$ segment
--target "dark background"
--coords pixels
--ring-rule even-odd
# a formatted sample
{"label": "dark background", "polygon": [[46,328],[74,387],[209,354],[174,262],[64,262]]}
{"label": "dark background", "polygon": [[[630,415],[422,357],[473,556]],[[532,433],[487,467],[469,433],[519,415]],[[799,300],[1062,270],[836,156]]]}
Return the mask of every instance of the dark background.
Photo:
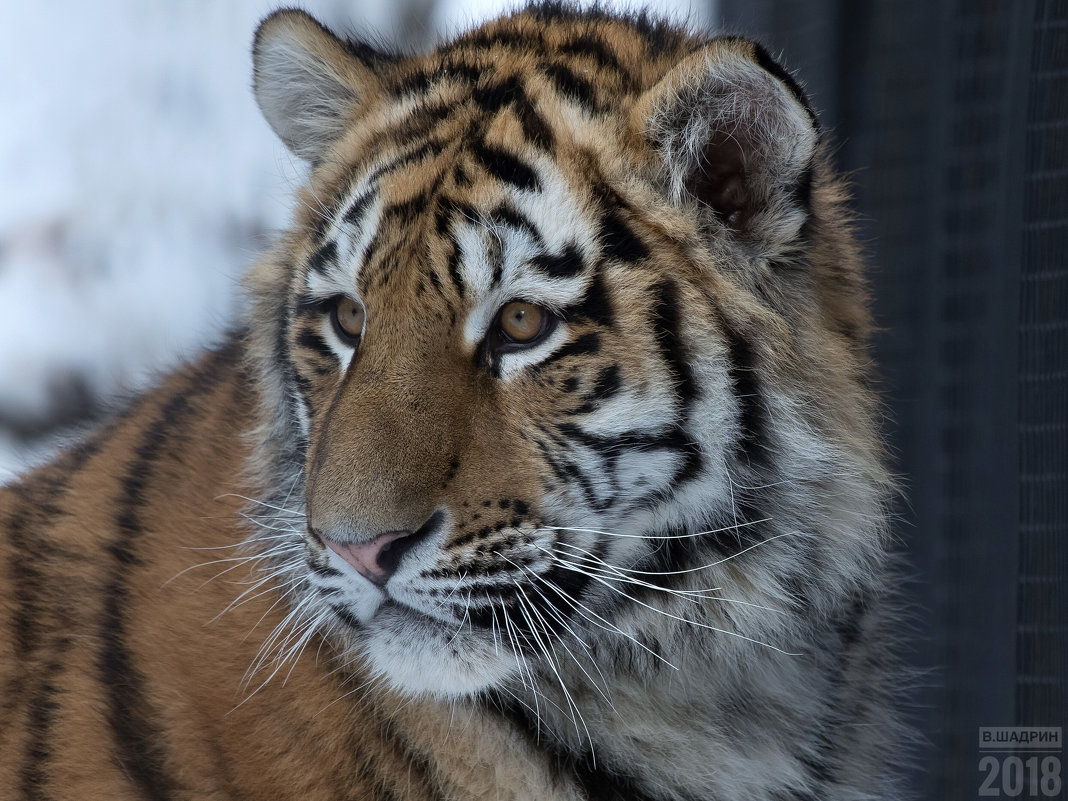
{"label": "dark background", "polygon": [[720,0],[724,28],[758,37],[797,71],[838,146],[838,164],[852,175],[863,238],[869,252],[877,323],[876,352],[888,401],[888,433],[906,489],[896,531],[915,577],[902,593],[910,604],[909,661],[920,669],[909,711],[919,733],[910,761],[916,793],[924,799],[977,798],[979,726],[1068,725],[1068,336],[1068,2],[1049,0]]}

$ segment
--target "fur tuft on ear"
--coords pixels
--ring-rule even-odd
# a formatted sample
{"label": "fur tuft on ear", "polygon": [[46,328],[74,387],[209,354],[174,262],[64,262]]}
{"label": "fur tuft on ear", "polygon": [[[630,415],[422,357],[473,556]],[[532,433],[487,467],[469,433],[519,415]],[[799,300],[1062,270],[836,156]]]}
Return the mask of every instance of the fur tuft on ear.
{"label": "fur tuft on ear", "polygon": [[673,201],[680,204],[696,198],[722,224],[764,252],[777,251],[796,238],[806,218],[812,162],[819,140],[818,124],[796,81],[758,45],[745,39],[723,38],[714,40],[682,61],[640,99],[633,112],[632,125],[658,152],[664,180]]}
{"label": "fur tuft on ear", "polygon": [[342,135],[357,106],[376,91],[378,83],[371,68],[375,60],[383,58],[369,47],[353,45],[342,41],[304,11],[286,9],[272,13],[260,25],[255,35],[253,47],[253,88],[258,105],[273,130],[295,155],[310,162],[317,161],[327,147]]}

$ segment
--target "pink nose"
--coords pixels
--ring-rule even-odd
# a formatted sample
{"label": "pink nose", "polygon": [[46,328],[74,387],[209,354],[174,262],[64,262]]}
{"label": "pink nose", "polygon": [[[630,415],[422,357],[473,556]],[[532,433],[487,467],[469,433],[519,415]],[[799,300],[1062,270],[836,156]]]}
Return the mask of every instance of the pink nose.
{"label": "pink nose", "polygon": [[340,543],[324,537],[324,544],[355,568],[357,572],[376,585],[383,586],[395,571],[402,555],[409,548],[402,548],[393,544],[398,541],[412,536],[413,532],[401,531],[391,531],[379,535],[367,542],[359,543]]}

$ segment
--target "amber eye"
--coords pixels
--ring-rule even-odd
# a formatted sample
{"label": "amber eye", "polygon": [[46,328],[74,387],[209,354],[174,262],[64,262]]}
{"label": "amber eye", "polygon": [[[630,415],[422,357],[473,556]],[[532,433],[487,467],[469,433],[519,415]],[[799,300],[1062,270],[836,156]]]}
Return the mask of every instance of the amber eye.
{"label": "amber eye", "polygon": [[364,308],[360,302],[346,296],[338,296],[332,307],[331,314],[331,322],[336,333],[341,340],[354,348],[358,344],[364,328],[365,314]]}
{"label": "amber eye", "polygon": [[498,315],[498,326],[506,341],[519,344],[531,344],[548,331],[550,315],[546,309],[537,305],[521,301],[512,301],[503,306]]}

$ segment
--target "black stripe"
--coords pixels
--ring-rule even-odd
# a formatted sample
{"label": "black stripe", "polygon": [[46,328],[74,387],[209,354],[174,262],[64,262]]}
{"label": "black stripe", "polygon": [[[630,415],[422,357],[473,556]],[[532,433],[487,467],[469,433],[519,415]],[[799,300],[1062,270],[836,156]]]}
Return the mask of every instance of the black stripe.
{"label": "black stripe", "polygon": [[681,322],[679,310],[678,287],[672,280],[660,282],[655,288],[652,309],[652,321],[660,350],[672,380],[676,394],[682,402],[685,412],[699,396],[700,390],[691,366],[688,353],[681,336]]}
{"label": "black stripe", "polygon": [[369,192],[357,198],[345,212],[343,218],[345,222],[354,225],[358,225],[362,218],[364,213],[369,205],[373,196]]}
{"label": "black stripe", "polygon": [[[410,199],[392,204],[386,207],[382,213],[383,220],[387,221],[397,219],[404,223],[413,222],[425,209],[427,205],[427,197],[423,195],[416,195]],[[373,248],[368,247],[368,256]]]}
{"label": "black stripe", "polygon": [[451,79],[458,78],[469,84],[474,85],[480,81],[485,73],[484,67],[477,64],[472,64],[462,60],[458,61],[451,58],[442,63],[441,74]]}
{"label": "black stripe", "polygon": [[432,139],[419,146],[403,153],[393,160],[382,166],[376,173],[376,177],[397,171],[404,167],[420,163],[429,156],[436,157],[440,155],[449,144],[445,142]]}
{"label": "black stripe", "polygon": [[501,202],[488,215],[489,221],[496,224],[506,226],[528,234],[536,244],[542,245],[543,240],[541,234],[529,219],[522,215],[509,204]]}
{"label": "black stripe", "polygon": [[570,320],[586,320],[605,327],[612,327],[615,318],[614,311],[603,281],[600,270],[593,273],[581,299],[574,304],[564,308],[564,318]]}
{"label": "black stripe", "polygon": [[530,263],[532,267],[544,273],[551,278],[571,278],[581,273],[585,268],[581,252],[576,244],[572,243],[565,247],[561,253],[554,255],[543,255],[535,257]]}
{"label": "black stripe", "polygon": [[[75,558],[45,537],[46,530],[55,525],[56,519],[68,513],[58,502],[69,488],[70,480],[100,448],[115,427],[113,423],[67,453],[49,468],[12,486],[9,490],[18,494],[19,502],[8,519],[5,530],[12,549],[7,561],[13,589],[12,641],[16,665],[28,663],[40,646],[40,639],[55,600],[44,594],[51,577],[40,567],[59,557]],[[13,717],[14,709],[25,698],[26,686],[32,677],[24,671],[16,671],[7,683],[3,696],[3,712],[0,716],[0,732],[4,731]]]}
{"label": "black stripe", "polygon": [[331,608],[342,621],[355,630],[363,630],[363,623],[345,607],[338,605],[331,605]]}
{"label": "black stripe", "polygon": [[511,154],[482,142],[473,142],[472,147],[472,154],[486,172],[502,182],[508,183],[520,189],[528,191],[540,191],[540,183],[535,172],[528,166]]}
{"label": "black stripe", "polygon": [[[489,693],[486,701],[487,709],[501,717],[518,733],[522,736],[528,748],[536,753],[545,752],[549,756],[554,782],[564,783],[569,781],[580,788],[586,801],[653,801],[653,797],[641,791],[634,780],[629,777],[607,770],[601,762],[595,762],[587,751],[579,752],[569,750],[550,733],[540,726],[536,712],[514,698],[506,697],[499,693]],[[681,796],[682,801],[688,801],[688,796]]]}
{"label": "black stripe", "polygon": [[482,111],[494,115],[507,107],[513,108],[527,139],[543,150],[551,149],[554,141],[554,136],[551,129],[529,98],[521,81],[512,75],[496,83],[483,87],[477,87],[471,95]]}
{"label": "black stripe", "polygon": [[704,537],[714,544],[718,552],[726,556],[732,556],[767,539],[769,535],[769,516],[759,509],[752,500],[737,496],[731,514],[709,522],[703,526],[703,530],[711,532]]}
{"label": "black stripe", "polygon": [[590,393],[586,396],[588,400],[602,402],[614,396],[618,391],[621,385],[619,364],[612,364],[600,371],[595,381],[594,386]]}
{"label": "black stripe", "polygon": [[397,86],[395,91],[396,95],[418,94],[429,92],[436,81],[441,80],[441,72],[424,69],[420,69],[413,72],[404,78]]}
{"label": "black stripe", "polygon": [[[380,49],[380,46],[375,46],[361,40],[343,39],[342,43],[350,54],[363,64],[374,71],[380,70],[383,64],[395,63],[401,57],[396,53]],[[320,25],[323,32],[333,37],[332,32]]]}
{"label": "black stripe", "polygon": [[601,343],[600,336],[594,332],[590,332],[581,335],[576,339],[565,344],[543,360],[529,368],[535,372],[539,372],[558,361],[569,357],[599,352]]}
{"label": "black stripe", "polygon": [[116,561],[104,591],[104,612],[101,624],[102,647],[98,663],[102,684],[108,695],[107,719],[115,739],[115,759],[147,800],[162,801],[174,798],[184,787],[166,768],[169,762],[162,733],[154,722],[160,717],[153,710],[145,687],[146,679],[134,663],[134,656],[127,646],[126,613],[130,600],[126,579],[131,566],[141,563],[135,548],[144,532],[140,514],[147,501],[146,492],[155,468],[162,457],[161,452],[182,429],[197,410],[192,401],[212,390],[222,370],[236,368],[238,359],[236,343],[232,340],[227,347],[208,356],[191,378],[188,388],[170,399],[144,434],[120,483],[122,490],[116,504],[119,510],[116,519],[119,535],[107,548]]}
{"label": "black stripe", "polygon": [[764,46],[756,42],[750,42],[753,48],[755,59],[762,68],[780,80],[803,108],[807,114],[814,129],[818,132],[820,128],[818,118],[813,110],[803,89],[794,77],[781,65],[773,58]]}
{"label": "black stripe", "polygon": [[[656,587],[671,588],[682,580],[676,572],[708,561],[706,553],[705,559],[701,559],[701,538],[689,535],[694,533],[682,527],[673,527],[668,529],[647,534],[647,544],[650,551],[648,556],[641,561],[641,569],[647,572],[642,577]],[[635,588],[635,592],[646,594],[657,594],[655,590]]]}
{"label": "black stripe", "polygon": [[327,358],[334,358],[333,352],[322,336],[311,330],[302,330],[297,339],[297,343],[301,346],[312,350]]}
{"label": "black stripe", "polygon": [[293,375],[293,379],[306,405],[310,408],[311,404],[311,396],[313,392],[313,382],[299,371],[294,370]]}
{"label": "black stripe", "polygon": [[562,485],[569,485],[571,476],[568,473],[556,458],[556,449],[552,448],[540,439],[535,439],[535,444],[541,453],[543,458]]}
{"label": "black stripe", "polygon": [[465,286],[460,267],[460,249],[457,243],[453,242],[448,258],[447,264],[450,277],[458,295],[463,298]]}
{"label": "black stripe", "polygon": [[506,106],[520,102],[527,102],[525,90],[521,81],[516,76],[509,76],[485,86],[477,86],[472,93],[472,97],[481,110],[490,114],[497,114]]}
{"label": "black stripe", "polygon": [[516,112],[525,135],[528,140],[543,151],[551,151],[555,143],[555,136],[550,126],[531,102],[525,102],[516,106]]}
{"label": "black stripe", "polygon": [[[684,34],[678,29],[664,20],[651,14],[643,9],[633,21],[634,27],[645,39],[650,52],[658,56],[664,53],[674,52],[684,45]],[[691,52],[702,46],[702,42],[694,42],[689,48]]]}
{"label": "black stripe", "polygon": [[[403,122],[399,123],[396,128],[405,132],[406,138],[410,141],[416,141],[434,134],[436,129],[457,110],[458,106],[454,101],[439,101],[421,102]],[[383,144],[389,144],[389,137],[383,137]],[[442,151],[447,144],[442,142]],[[373,150],[373,146],[369,146],[367,150]]]}
{"label": "black stripe", "polygon": [[435,269],[431,268],[427,272],[427,274],[434,290],[439,294],[444,294],[441,280]]}
{"label": "black stripe", "polygon": [[625,87],[630,88],[633,83],[632,77],[619,60],[616,55],[603,40],[591,33],[579,35],[567,42],[560,48],[561,52],[579,56],[587,56],[594,60],[599,68],[616,73],[624,83]]}
{"label": "black stripe", "polygon": [[648,257],[649,252],[646,246],[624,219],[617,207],[609,207],[602,217],[600,229],[600,237],[604,258],[632,263],[641,261]]}
{"label": "black stripe", "polygon": [[490,49],[494,47],[528,49],[539,44],[538,38],[529,36],[514,29],[506,28],[501,28],[492,32],[481,29],[463,35],[456,42],[456,46]]}
{"label": "black stripe", "polygon": [[[802,172],[796,182],[791,195],[798,207],[807,211],[811,208],[813,186],[814,180],[814,166],[810,163]],[[810,238],[812,222],[811,215],[806,215],[806,219],[801,231],[800,236],[804,239]]]}
{"label": "black stripe", "polygon": [[738,422],[740,434],[735,453],[737,460],[754,467],[767,467],[770,460],[767,435],[769,424],[767,410],[763,397],[762,385],[759,376],[757,359],[751,344],[740,332],[724,323],[722,329],[727,340],[729,365],[728,374],[738,406]]}
{"label": "black stripe", "polygon": [[327,298],[318,297],[308,294],[303,294],[298,297],[295,305],[296,312],[302,317],[320,316],[328,311],[333,303],[336,296],[332,296]]}
{"label": "black stripe", "polygon": [[[578,601],[592,582],[591,576],[585,570],[572,570],[555,565],[540,576],[541,580],[537,582],[537,592],[528,592],[525,599],[540,615],[533,615],[540,629],[547,630],[550,635],[562,635],[568,632],[564,622],[577,614],[581,616],[585,612],[576,610]],[[594,545],[594,557],[599,558],[604,554]],[[514,624],[519,619],[510,617]],[[529,622],[524,628],[529,630]]]}
{"label": "black stripe", "polygon": [[417,70],[406,77],[398,84],[396,94],[422,93],[427,92],[437,83],[446,80],[453,81],[457,80],[472,85],[477,84],[483,72],[476,66],[460,61],[443,61],[435,68]]}
{"label": "black stripe", "polygon": [[542,67],[542,72],[549,78],[560,93],[571,100],[576,102],[592,113],[597,113],[601,110],[594,85],[588,80],[580,76],[563,64],[547,64]]}
{"label": "black stripe", "polygon": [[[11,584],[14,589],[11,639],[16,664],[26,664],[38,649],[48,612],[48,598],[43,593],[49,584],[49,576],[41,567],[58,557],[68,556],[56,543],[48,542],[46,531],[66,510],[58,505],[59,498],[68,490],[72,477],[81,470],[89,459],[99,451],[117,426],[114,421],[60,457],[55,464],[10,486],[7,490],[18,494],[19,502],[9,517],[4,528],[11,548],[7,563]],[[32,678],[27,672],[19,670],[9,679],[0,698],[0,734],[5,731],[14,718],[14,708],[25,699],[26,684]],[[120,418],[130,415],[140,405],[140,401],[130,406]]]}
{"label": "black stripe", "polygon": [[54,644],[50,660],[39,673],[39,683],[28,704],[27,738],[23,768],[21,775],[22,796],[29,801],[48,801],[51,797],[45,789],[50,780],[49,765],[53,757],[53,723],[60,706],[56,699],[58,692],[56,681],[63,669],[70,644],[70,637],[65,635],[58,638]]}

